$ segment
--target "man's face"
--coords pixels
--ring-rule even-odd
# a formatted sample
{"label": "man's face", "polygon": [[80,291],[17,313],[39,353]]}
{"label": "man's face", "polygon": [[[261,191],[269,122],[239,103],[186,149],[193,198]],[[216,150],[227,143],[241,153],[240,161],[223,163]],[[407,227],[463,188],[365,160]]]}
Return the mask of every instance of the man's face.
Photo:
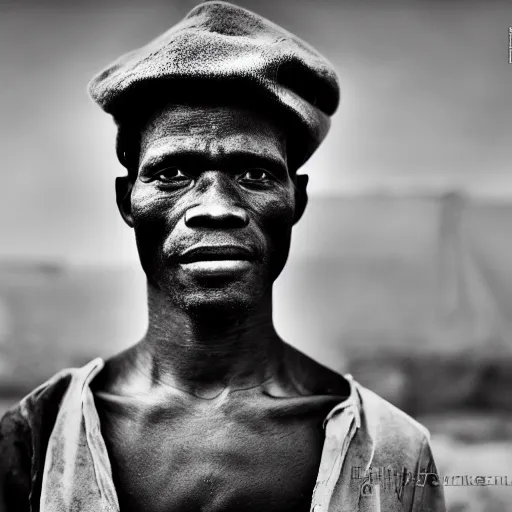
{"label": "man's face", "polygon": [[266,116],[238,107],[209,107],[170,105],[154,115],[142,131],[138,175],[121,193],[118,186],[118,201],[125,220],[134,227],[141,263],[150,283],[166,292],[181,307],[192,311],[204,308],[226,310],[248,309],[256,305],[282,270],[288,255],[292,226],[302,213],[306,203],[305,188],[306,180],[298,182],[288,174],[284,133]]}

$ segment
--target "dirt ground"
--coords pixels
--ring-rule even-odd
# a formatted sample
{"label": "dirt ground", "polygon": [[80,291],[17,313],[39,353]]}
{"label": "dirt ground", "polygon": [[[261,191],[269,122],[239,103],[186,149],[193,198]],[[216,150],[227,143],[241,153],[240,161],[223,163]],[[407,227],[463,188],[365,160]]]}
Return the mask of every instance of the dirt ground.
{"label": "dirt ground", "polygon": [[[420,419],[431,431],[433,449],[441,478],[447,477],[449,485],[444,486],[448,512],[512,512],[512,418],[506,415],[475,413],[473,414],[445,415]],[[475,482],[476,476],[493,477],[486,481],[494,483],[491,485],[456,485],[462,482]]]}

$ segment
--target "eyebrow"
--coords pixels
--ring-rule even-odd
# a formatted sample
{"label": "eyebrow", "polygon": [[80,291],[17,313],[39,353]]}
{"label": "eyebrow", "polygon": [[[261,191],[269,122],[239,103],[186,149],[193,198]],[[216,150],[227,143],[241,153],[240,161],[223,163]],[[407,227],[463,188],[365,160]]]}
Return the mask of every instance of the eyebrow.
{"label": "eyebrow", "polygon": [[285,159],[273,155],[246,150],[242,151],[231,151],[214,156],[208,155],[201,151],[179,149],[173,150],[166,149],[143,159],[140,166],[140,170],[142,173],[148,170],[163,168],[167,165],[171,164],[194,165],[202,169],[207,169],[213,165],[222,168],[231,168],[243,166],[247,166],[256,167],[260,166],[269,168],[269,170],[280,171],[287,171],[287,163]]}

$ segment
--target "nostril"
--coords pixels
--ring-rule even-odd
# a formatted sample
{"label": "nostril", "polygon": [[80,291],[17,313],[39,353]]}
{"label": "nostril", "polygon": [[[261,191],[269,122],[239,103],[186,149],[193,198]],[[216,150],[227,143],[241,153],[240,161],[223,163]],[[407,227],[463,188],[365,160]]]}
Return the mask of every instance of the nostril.
{"label": "nostril", "polygon": [[249,221],[249,217],[246,211],[241,208],[230,208],[219,205],[213,205],[205,207],[199,206],[185,211],[185,224],[189,227],[207,227],[238,228],[245,227]]}

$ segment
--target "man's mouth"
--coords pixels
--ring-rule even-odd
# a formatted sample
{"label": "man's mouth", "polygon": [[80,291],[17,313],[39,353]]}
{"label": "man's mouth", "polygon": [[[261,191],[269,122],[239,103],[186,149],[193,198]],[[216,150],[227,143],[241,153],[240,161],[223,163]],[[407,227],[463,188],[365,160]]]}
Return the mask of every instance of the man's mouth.
{"label": "man's mouth", "polygon": [[242,271],[248,270],[256,259],[255,252],[243,246],[226,245],[222,246],[218,245],[216,246],[199,246],[193,247],[183,252],[180,256],[178,260],[184,270],[196,274],[208,276],[236,274]]}
{"label": "man's mouth", "polygon": [[215,246],[199,246],[193,247],[185,251],[180,255],[179,260],[180,263],[191,263],[203,261],[214,261],[235,260],[250,261],[255,259],[254,251],[242,246],[226,245],[219,245]]}

